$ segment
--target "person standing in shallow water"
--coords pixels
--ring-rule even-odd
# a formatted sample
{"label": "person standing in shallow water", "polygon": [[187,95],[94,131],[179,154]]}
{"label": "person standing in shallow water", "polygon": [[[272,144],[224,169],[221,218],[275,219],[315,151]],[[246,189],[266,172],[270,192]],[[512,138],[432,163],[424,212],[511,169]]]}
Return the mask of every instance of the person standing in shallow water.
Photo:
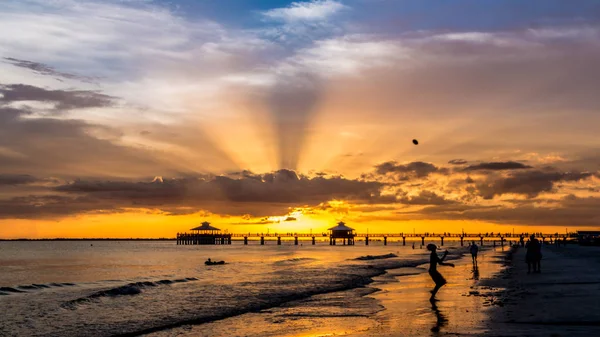
{"label": "person standing in shallow water", "polygon": [[428,244],[427,247],[428,250],[431,251],[430,258],[430,262],[429,273],[432,279],[436,284],[434,288],[431,292],[430,300],[434,300],[437,293],[441,287],[447,283],[443,276],[437,271],[437,264],[441,265],[454,267],[454,264],[448,263],[443,262],[447,255],[449,251],[445,251],[441,259],[436,253],[437,247],[433,244]]}

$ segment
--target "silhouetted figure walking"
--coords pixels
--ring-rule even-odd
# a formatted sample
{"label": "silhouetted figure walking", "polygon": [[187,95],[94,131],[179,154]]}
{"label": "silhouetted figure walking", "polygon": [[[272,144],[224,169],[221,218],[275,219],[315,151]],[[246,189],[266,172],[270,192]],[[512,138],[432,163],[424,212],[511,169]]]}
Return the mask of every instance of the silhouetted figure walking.
{"label": "silhouetted figure walking", "polygon": [[436,253],[437,247],[433,244],[428,244],[427,247],[428,250],[431,251],[430,258],[430,262],[429,273],[432,279],[436,284],[434,288],[431,292],[432,294],[430,298],[432,302],[435,298],[435,296],[441,287],[447,283],[443,276],[437,271],[437,264],[441,265],[454,267],[454,264],[450,263],[445,263],[443,262],[447,255],[449,251],[445,251],[441,259]]}
{"label": "silhouetted figure walking", "polygon": [[540,272],[541,246],[540,242],[536,239],[534,235],[531,235],[529,240],[525,246],[527,250],[526,253],[526,262],[528,265],[528,273],[531,273],[531,269],[533,265],[533,272],[536,273]]}
{"label": "silhouetted figure walking", "polygon": [[472,256],[472,261],[475,266],[477,266],[477,259],[478,251],[478,247],[475,242],[473,240],[470,246],[470,252]]}

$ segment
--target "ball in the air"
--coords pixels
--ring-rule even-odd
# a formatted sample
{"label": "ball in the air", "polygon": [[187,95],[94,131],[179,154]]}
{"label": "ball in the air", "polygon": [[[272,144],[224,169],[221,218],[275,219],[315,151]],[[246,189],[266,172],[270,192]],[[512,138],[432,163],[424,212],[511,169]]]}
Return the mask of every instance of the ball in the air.
{"label": "ball in the air", "polygon": [[412,141],[414,145],[418,145],[418,141],[415,139],[412,140]]}

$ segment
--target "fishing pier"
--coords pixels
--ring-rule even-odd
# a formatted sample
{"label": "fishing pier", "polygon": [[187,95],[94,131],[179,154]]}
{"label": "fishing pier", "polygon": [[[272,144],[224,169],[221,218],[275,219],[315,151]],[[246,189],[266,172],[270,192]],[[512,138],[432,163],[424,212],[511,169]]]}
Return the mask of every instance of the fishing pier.
{"label": "fishing pier", "polygon": [[533,234],[544,242],[548,240],[566,239],[569,235],[554,233],[555,234],[536,233],[427,233],[358,233],[341,221],[334,227],[329,228],[327,233],[316,234],[310,233],[224,233],[219,229],[212,226],[207,222],[203,222],[202,226],[191,229],[192,233],[177,233],[177,245],[216,245],[231,244],[232,239],[239,240],[243,239],[244,245],[248,245],[250,241],[259,241],[261,246],[269,242],[276,242],[277,245],[281,245],[283,240],[288,241],[293,238],[294,245],[299,245],[300,241],[309,242],[314,246],[319,241],[329,240],[329,245],[353,246],[358,242],[363,242],[367,246],[373,241],[383,241],[383,245],[387,246],[389,242],[401,242],[404,247],[407,241],[425,246],[426,239],[439,241],[440,246],[444,246],[445,241],[460,241],[461,246],[470,241],[475,241],[482,245],[486,243],[495,245],[498,243],[503,246],[509,241],[521,243]]}

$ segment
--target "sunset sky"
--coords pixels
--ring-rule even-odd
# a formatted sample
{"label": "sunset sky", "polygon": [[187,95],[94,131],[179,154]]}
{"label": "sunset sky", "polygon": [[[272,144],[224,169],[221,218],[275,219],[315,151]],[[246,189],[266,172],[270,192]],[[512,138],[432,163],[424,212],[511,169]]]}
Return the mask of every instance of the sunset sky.
{"label": "sunset sky", "polygon": [[311,1],[91,0],[5,0],[0,2],[0,238],[81,237],[172,237],[206,220],[231,232],[321,232],[341,219],[360,232],[433,232],[540,231],[551,232],[600,227],[600,1],[394,0]]}

